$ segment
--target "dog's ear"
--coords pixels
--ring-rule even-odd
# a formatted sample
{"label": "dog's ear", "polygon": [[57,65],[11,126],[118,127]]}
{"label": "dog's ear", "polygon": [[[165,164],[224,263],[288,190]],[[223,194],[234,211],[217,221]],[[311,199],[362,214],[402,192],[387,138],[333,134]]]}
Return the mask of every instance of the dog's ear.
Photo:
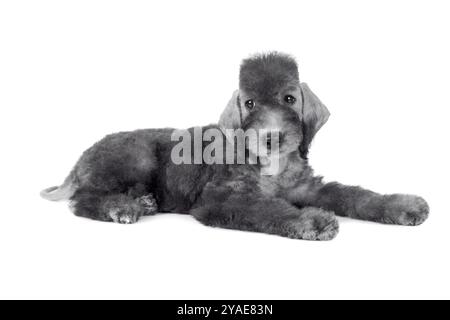
{"label": "dog's ear", "polygon": [[302,157],[306,159],[307,157],[310,145],[314,137],[319,130],[327,121],[330,115],[330,113],[326,107],[312,91],[306,83],[301,83],[300,85],[302,93],[302,109],[301,113],[303,135],[303,139],[300,148],[300,152]]}
{"label": "dog's ear", "polygon": [[233,94],[232,98],[231,98],[222,114],[219,121],[219,126],[222,130],[227,129],[237,129],[241,127],[241,120],[242,122],[241,115],[239,97],[239,90],[236,90]]}

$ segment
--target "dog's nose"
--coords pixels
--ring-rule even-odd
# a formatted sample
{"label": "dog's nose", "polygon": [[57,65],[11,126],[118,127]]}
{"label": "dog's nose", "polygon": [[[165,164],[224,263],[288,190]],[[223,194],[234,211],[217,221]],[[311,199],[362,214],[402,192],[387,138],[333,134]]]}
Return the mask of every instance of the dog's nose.
{"label": "dog's nose", "polygon": [[266,140],[267,148],[268,149],[270,150],[272,146],[272,143],[271,134],[269,133]]}
{"label": "dog's nose", "polygon": [[266,146],[268,150],[274,150],[280,146],[282,142],[282,133],[278,131],[276,132],[271,132],[267,134],[266,141]]}

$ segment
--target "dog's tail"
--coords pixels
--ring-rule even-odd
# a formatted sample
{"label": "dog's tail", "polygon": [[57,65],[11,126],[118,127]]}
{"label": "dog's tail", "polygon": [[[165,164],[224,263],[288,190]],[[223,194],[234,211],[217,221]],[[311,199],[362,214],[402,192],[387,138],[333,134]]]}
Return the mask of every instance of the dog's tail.
{"label": "dog's tail", "polygon": [[76,190],[75,181],[75,174],[73,170],[72,173],[69,175],[61,186],[56,186],[45,189],[40,192],[40,196],[45,199],[51,201],[57,201],[66,200],[70,199]]}

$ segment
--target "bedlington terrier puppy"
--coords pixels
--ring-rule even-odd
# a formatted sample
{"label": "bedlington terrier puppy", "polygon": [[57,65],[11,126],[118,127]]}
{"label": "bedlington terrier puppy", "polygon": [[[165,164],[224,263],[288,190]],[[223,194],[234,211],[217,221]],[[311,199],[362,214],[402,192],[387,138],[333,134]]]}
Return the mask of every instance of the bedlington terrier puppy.
{"label": "bedlington terrier puppy", "polygon": [[[320,177],[314,175],[306,157],[313,137],[330,116],[328,110],[304,83],[300,83],[297,65],[294,59],[284,54],[270,53],[253,56],[243,61],[240,72],[239,90],[235,92],[220,119],[219,124],[185,130],[165,129],[151,129],[119,133],[107,136],[84,153],[62,185],[44,190],[40,195],[49,200],[69,199],[75,215],[103,221],[122,223],[134,223],[142,216],[168,212],[189,214],[207,226],[267,233],[298,239],[315,240],[329,240],[335,237],[339,228],[336,215],[377,222],[404,225],[420,225],[428,216],[428,205],[422,198],[410,195],[382,195],[356,187],[346,186],[336,183],[324,183]],[[252,139],[248,132],[257,132],[256,138]],[[179,138],[188,136],[188,140],[181,143]],[[201,137],[200,143],[194,137]]]}

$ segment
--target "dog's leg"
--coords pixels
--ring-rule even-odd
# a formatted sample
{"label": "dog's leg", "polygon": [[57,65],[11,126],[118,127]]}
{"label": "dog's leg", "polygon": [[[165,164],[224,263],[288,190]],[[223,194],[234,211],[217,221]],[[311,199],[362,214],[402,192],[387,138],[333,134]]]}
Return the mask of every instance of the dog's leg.
{"label": "dog's leg", "polygon": [[232,195],[226,201],[212,203],[210,198],[207,205],[192,210],[191,213],[194,217],[205,225],[230,229],[259,232],[278,235],[291,238],[310,240],[331,240],[337,235],[339,227],[335,215],[331,212],[316,208],[309,207],[300,209],[281,199],[253,199],[245,195]]}
{"label": "dog's leg", "polygon": [[383,195],[357,187],[346,186],[336,183],[328,183],[321,187],[318,191],[312,204],[325,209],[334,211],[338,215],[358,219],[384,223],[413,226],[422,224],[427,219],[429,212],[429,207],[425,200],[420,197],[409,195],[396,194],[390,195]]}
{"label": "dog's leg", "polygon": [[156,213],[156,206],[154,202],[149,200],[148,196],[143,196],[138,198],[125,194],[106,194],[90,190],[86,191],[79,191],[71,198],[71,207],[73,208],[75,215],[101,221],[114,222],[125,224],[135,223],[142,216]]}

